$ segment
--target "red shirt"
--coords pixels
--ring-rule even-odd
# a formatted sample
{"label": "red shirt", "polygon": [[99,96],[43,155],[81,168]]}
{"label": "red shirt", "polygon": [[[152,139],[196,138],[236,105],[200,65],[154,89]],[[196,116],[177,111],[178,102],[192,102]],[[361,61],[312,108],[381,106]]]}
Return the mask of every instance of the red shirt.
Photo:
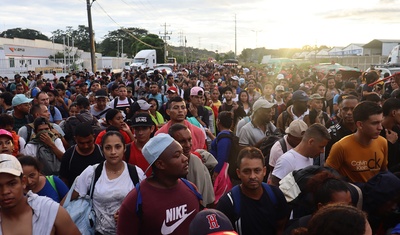
{"label": "red shirt", "polygon": [[[146,159],[144,157],[141,151],[142,150],[139,150],[134,142],[132,142],[130,148],[130,154],[129,158],[128,163],[135,165],[142,169],[144,171],[150,166]],[[152,168],[151,168],[146,172],[146,176],[148,177],[151,176],[152,172]]]}

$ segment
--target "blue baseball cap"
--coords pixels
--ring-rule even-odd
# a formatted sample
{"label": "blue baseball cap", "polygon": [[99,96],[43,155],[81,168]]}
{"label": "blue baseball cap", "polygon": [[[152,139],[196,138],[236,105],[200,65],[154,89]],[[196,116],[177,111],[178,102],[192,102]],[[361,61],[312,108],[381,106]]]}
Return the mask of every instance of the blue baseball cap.
{"label": "blue baseball cap", "polygon": [[145,170],[145,173],[149,170],[152,165],[159,157],[165,150],[174,140],[169,134],[161,133],[152,138],[146,143],[142,149],[142,153],[148,163],[149,163],[149,167]]}
{"label": "blue baseball cap", "polygon": [[32,102],[33,99],[28,98],[23,94],[18,94],[14,96],[12,100],[12,107],[18,106],[18,105]]}

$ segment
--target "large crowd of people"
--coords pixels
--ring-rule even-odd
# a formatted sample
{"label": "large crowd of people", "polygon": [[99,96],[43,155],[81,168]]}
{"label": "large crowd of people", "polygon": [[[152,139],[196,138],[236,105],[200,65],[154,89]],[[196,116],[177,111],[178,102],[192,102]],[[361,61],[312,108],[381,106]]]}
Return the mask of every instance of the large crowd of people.
{"label": "large crowd of people", "polygon": [[125,70],[120,73],[114,73],[107,69],[101,72],[73,71],[60,77],[54,72],[51,79],[44,79],[43,74],[30,71],[25,77],[17,73],[12,80],[0,75],[0,234],[79,234],[78,229],[62,206],[69,189],[74,186],[71,200],[88,195],[94,177],[93,206],[96,215],[95,226],[96,235],[115,234],[241,234],[245,235],[264,234],[400,234],[400,87],[400,76],[395,75],[381,81],[381,71],[375,69],[352,78],[340,70],[322,73],[311,68],[286,67],[276,74],[265,69],[232,67],[200,62],[195,64],[175,66],[170,74],[163,70]]}

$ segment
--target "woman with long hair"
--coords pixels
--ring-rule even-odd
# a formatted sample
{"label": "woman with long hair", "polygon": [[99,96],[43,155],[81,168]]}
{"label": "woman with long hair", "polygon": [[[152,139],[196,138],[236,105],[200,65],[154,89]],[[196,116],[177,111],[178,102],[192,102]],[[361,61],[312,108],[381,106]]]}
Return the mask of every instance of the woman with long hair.
{"label": "woman with long hair", "polygon": [[146,178],[142,169],[136,166],[128,165],[124,160],[125,145],[123,136],[117,131],[108,131],[103,137],[101,141],[101,145],[105,160],[104,162],[93,166],[89,166],[78,176],[74,190],[71,197],[71,200],[76,200],[78,196],[82,197],[86,196],[91,186],[92,179],[97,171],[97,167],[101,167],[101,173],[93,187],[93,206],[96,216],[95,229],[97,234],[116,234],[116,226],[118,218],[119,209],[125,197],[135,186],[130,174],[135,173],[139,182]]}
{"label": "woman with long hair", "polygon": [[242,107],[246,114],[246,116],[249,116],[251,114],[252,108],[252,107],[249,102],[249,95],[247,91],[243,90],[239,93],[238,105],[241,107]]}

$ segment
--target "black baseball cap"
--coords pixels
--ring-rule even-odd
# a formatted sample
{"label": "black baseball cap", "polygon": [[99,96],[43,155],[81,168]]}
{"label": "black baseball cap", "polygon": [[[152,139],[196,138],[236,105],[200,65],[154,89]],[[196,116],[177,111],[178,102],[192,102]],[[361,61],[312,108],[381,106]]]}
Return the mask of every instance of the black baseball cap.
{"label": "black baseball cap", "polygon": [[150,114],[146,113],[139,113],[135,115],[131,118],[131,127],[142,127],[140,126],[150,127],[154,125],[154,122],[153,122],[151,117]]}

